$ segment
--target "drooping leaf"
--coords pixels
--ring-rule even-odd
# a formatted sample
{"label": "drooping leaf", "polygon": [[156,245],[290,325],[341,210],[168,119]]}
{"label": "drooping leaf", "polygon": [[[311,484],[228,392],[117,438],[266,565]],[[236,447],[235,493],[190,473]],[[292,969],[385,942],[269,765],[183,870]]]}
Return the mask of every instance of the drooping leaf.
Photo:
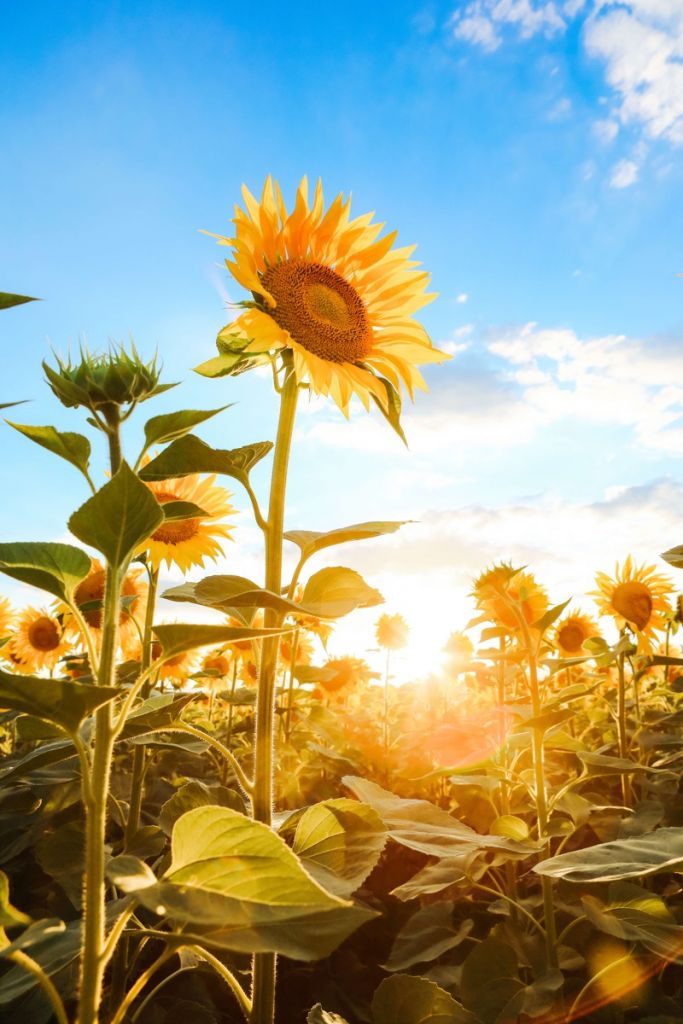
{"label": "drooping leaf", "polygon": [[0,706],[16,710],[56,724],[70,733],[74,732],[83,720],[95,710],[118,697],[124,691],[115,687],[98,687],[66,680],[16,675],[0,670]]}
{"label": "drooping leaf", "polygon": [[426,978],[403,974],[397,974],[383,980],[373,995],[372,1006],[373,1024],[445,1024],[476,1024],[475,1020],[467,1010],[447,992],[436,984]]}
{"label": "drooping leaf", "polygon": [[380,817],[368,806],[347,798],[339,798],[317,803],[306,809],[298,823],[293,842],[293,850],[302,860],[306,868],[325,889],[341,897],[350,897],[375,867],[386,841],[386,829]]}
{"label": "drooping leaf", "polygon": [[372,539],[396,532],[407,521],[390,521],[384,522],[375,521],[356,524],[326,532],[308,531],[303,530],[286,532],[283,537],[300,548],[302,558],[306,560],[316,553],[327,548],[341,544],[366,539]]}
{"label": "drooping leaf", "polygon": [[146,539],[160,526],[164,519],[163,511],[150,490],[124,461],[112,479],[78,509],[69,519],[69,529],[79,540],[101,552],[110,564],[117,567],[124,565],[139,544]]}
{"label": "drooping leaf", "polygon": [[457,857],[444,858],[434,863],[430,863],[411,878],[392,890],[391,894],[401,900],[406,901],[436,894],[445,890],[466,880],[471,871],[472,866],[479,856],[481,851],[471,847],[466,847],[466,852]]}
{"label": "drooping leaf", "polygon": [[18,305],[41,300],[32,297],[10,293],[0,292],[0,310],[10,308]]}
{"label": "drooping leaf", "polygon": [[174,441],[162,452],[141,469],[140,476],[142,480],[155,481],[182,477],[197,473],[215,473],[229,476],[244,484],[248,482],[248,474],[255,465],[270,452],[273,446],[271,442],[258,442],[232,450],[214,449],[196,436],[189,434]]}
{"label": "drooping leaf", "polygon": [[8,424],[16,430],[42,447],[64,459],[82,472],[87,475],[91,451],[91,445],[89,439],[85,436],[77,433],[67,432],[61,432],[52,426],[35,426],[15,423],[7,420]]}
{"label": "drooping leaf", "polygon": [[461,944],[470,933],[474,924],[472,920],[465,920],[456,928],[453,922],[454,903],[447,901],[425,905],[415,912],[402,927],[397,934],[388,959],[384,966],[387,971],[404,971],[416,964],[434,960],[447,951]]}
{"label": "drooping leaf", "polygon": [[144,426],[146,449],[155,444],[164,444],[181,438],[189,433],[193,428],[215,416],[230,407],[230,403],[217,409],[209,410],[182,410],[156,416],[147,421]]}
{"label": "drooping leaf", "polygon": [[192,502],[182,501],[170,501],[165,503],[161,506],[165,522],[180,521],[190,519],[207,517],[208,513],[204,509]]}
{"label": "drooping leaf", "polygon": [[172,834],[172,863],[161,881],[135,892],[135,897],[149,909],[187,925],[186,931],[201,935],[202,943],[241,952],[278,952],[295,959],[314,960],[327,955],[361,924],[376,914],[332,895],[320,887],[305,870],[301,862],[281,838],[269,828],[231,809],[213,806],[193,809],[177,820]]}
{"label": "drooping leaf", "polygon": [[596,752],[579,750],[575,754],[583,764],[587,773],[591,776],[621,775],[635,773],[643,773],[656,774],[662,771],[627,759],[600,754]]}
{"label": "drooping leaf", "polygon": [[42,743],[14,763],[10,763],[0,769],[0,779],[3,784],[25,778],[35,772],[52,765],[76,759],[76,755],[73,745],[70,740],[65,739],[51,743]]}
{"label": "drooping leaf", "polygon": [[0,544],[0,571],[13,578],[46,591],[63,600],[70,601],[74,590],[90,571],[91,559],[84,551],[71,545],[44,542],[18,542]]}
{"label": "drooping leaf", "polygon": [[387,397],[387,406],[385,407],[379,400],[376,395],[372,394],[372,398],[386,420],[402,441],[407,449],[408,445],[400,420],[402,408],[401,394],[393,384],[385,378],[379,377],[378,380],[385,388]]}
{"label": "drooping leaf", "polygon": [[660,829],[642,836],[605,843],[559,855],[542,861],[533,868],[536,872],[547,877],[562,878],[572,882],[607,882],[671,871],[679,871],[683,865],[683,828],[670,827]]}
{"label": "drooping leaf", "polygon": [[384,603],[384,598],[377,590],[369,586],[357,572],[345,567],[326,567],[313,574],[305,585],[300,606],[309,613],[322,618],[338,618],[358,608],[372,607]]}
{"label": "drooping leaf", "polygon": [[469,849],[496,849],[518,857],[529,856],[536,847],[531,843],[522,843],[503,837],[481,835],[439,807],[424,800],[400,798],[367,779],[346,775],[342,780],[343,784],[352,791],[357,798],[375,810],[388,828],[390,837],[399,844],[434,857],[453,858]]}
{"label": "drooping leaf", "polygon": [[12,906],[10,901],[9,884],[9,880],[5,872],[0,871],[0,930],[6,928],[22,924],[28,924],[32,920],[29,916]]}
{"label": "drooping leaf", "polygon": [[230,643],[242,640],[261,640],[269,636],[279,635],[288,631],[290,627],[275,629],[252,629],[244,627],[231,627],[213,624],[190,623],[186,624],[170,623],[153,626],[153,632],[162,645],[164,655],[167,659],[187,651],[207,646]]}

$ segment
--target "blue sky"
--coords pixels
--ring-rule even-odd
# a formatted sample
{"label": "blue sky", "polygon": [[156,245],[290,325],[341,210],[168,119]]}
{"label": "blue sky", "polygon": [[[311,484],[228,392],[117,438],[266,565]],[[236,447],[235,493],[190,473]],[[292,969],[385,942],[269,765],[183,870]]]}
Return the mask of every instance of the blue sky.
{"label": "blue sky", "polygon": [[[168,378],[184,382],[152,410],[237,404],[201,433],[225,448],[272,436],[275,404],[266,379],[253,375],[233,383],[204,381],[189,368],[212,355],[216,331],[226,322],[225,299],[242,297],[220,268],[221,253],[199,228],[225,233],[243,180],[255,191],[271,172],[290,196],[302,173],[323,179],[327,196],[352,190],[356,213],[373,208],[404,244],[414,242],[440,296],[422,316],[435,341],[449,346],[455,358],[427,375],[432,389],[406,417],[410,453],[358,409],[347,426],[335,410],[317,402],[300,416],[290,494],[289,526],[323,529],[373,517],[420,519],[395,538],[338,553],[384,589],[391,608],[414,618],[416,650],[462,624],[468,579],[488,559],[516,556],[531,561],[562,599],[589,587],[599,558],[607,568],[630,547],[648,559],[680,541],[680,457],[683,450],[683,248],[683,11],[679,0],[634,0],[618,4],[576,0],[470,0],[464,2],[327,5],[209,3],[40,3],[5,8],[0,46],[0,289],[40,295],[45,301],[2,314],[0,333],[4,364],[0,401],[31,398],[15,418],[78,430],[78,415],[58,407],[41,381],[40,360],[86,337],[92,347],[132,335],[144,354],[159,349]],[[85,494],[67,487],[63,469],[7,428],[4,435],[3,537],[61,537],[64,521]],[[220,568],[258,572],[258,550],[245,515],[240,543]],[[366,644],[369,618],[359,617],[342,641]]]}

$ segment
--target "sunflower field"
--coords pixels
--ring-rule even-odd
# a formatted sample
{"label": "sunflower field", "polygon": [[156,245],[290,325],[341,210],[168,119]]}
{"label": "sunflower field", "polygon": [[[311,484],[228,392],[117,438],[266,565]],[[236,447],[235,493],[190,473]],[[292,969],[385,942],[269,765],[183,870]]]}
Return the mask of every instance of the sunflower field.
{"label": "sunflower field", "polygon": [[[0,1020],[25,1024],[478,1024],[594,1022],[660,1024],[683,1020],[683,656],[677,645],[683,614],[673,576],[683,565],[683,547],[667,550],[662,566],[636,564],[626,551],[613,572],[598,571],[594,590],[580,606],[550,595],[530,567],[499,560],[472,580],[471,616],[445,645],[443,670],[426,681],[393,685],[392,657],[406,645],[410,623],[388,608],[371,580],[342,565],[315,566],[319,552],[395,533],[405,524],[392,519],[338,526],[327,531],[285,530],[286,488],[298,399],[303,391],[329,399],[348,417],[353,401],[382,416],[403,441],[401,399],[426,388],[418,367],[447,360],[413,315],[430,300],[427,275],[370,214],[352,217],[349,200],[340,195],[326,207],[320,183],[310,195],[304,178],[290,208],[270,178],[258,200],[246,188],[229,237],[215,236],[228,252],[227,272],[247,293],[237,316],[217,333],[217,354],[196,368],[216,390],[218,407],[145,417],[142,450],[126,451],[121,427],[168,388],[157,360],[144,361],[132,345],[45,361],[45,383],[86,434],[8,420],[9,427],[64,462],[64,474],[79,473],[90,496],[54,532],[67,540],[0,543],[0,571],[35,595],[24,608],[0,598]],[[239,395],[240,375],[261,367],[280,412],[275,439],[215,449],[196,433]],[[263,572],[257,579],[212,573],[211,564],[240,540],[233,503],[243,499],[263,540]],[[344,615],[373,608],[384,671],[373,671],[363,649],[332,657],[327,644]],[[159,582],[163,567],[176,569],[185,581],[165,591]],[[251,483],[251,469],[270,465],[267,494]],[[105,478],[93,478],[93,446],[109,460]],[[173,621],[158,615],[162,595],[179,609]],[[1,292],[0,310],[32,300]]]}

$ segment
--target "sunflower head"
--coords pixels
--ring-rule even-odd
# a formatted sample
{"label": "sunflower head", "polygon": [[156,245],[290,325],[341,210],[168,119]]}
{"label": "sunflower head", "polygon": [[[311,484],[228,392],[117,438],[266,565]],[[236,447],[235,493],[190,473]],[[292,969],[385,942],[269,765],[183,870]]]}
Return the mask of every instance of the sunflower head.
{"label": "sunflower head", "polygon": [[267,178],[260,202],[243,187],[244,209],[236,207],[233,237],[215,236],[233,251],[225,264],[236,281],[252,293],[245,312],[220,332],[218,340],[219,357],[197,368],[209,377],[238,372],[251,362],[272,358],[276,353],[290,352],[296,378],[317,394],[330,395],[346,415],[352,395],[357,395],[367,410],[371,396],[386,413],[399,401],[402,385],[412,397],[415,387],[426,389],[417,365],[444,361],[450,356],[434,348],[413,314],[434,297],[425,293],[429,278],[411,258],[413,248],[394,248],[396,233],[379,237],[384,225],[372,223],[372,214],[351,218],[350,201],[339,194],[326,210],[320,181],[310,203],[306,177],[299,185],[293,210],[287,210],[277,183]]}
{"label": "sunflower head", "polygon": [[621,567],[617,562],[613,579],[603,572],[596,574],[597,591],[592,592],[601,613],[612,616],[620,630],[627,626],[638,636],[638,653],[649,654],[657,631],[665,628],[665,618],[669,610],[668,597],[673,594],[674,589],[670,579],[656,572],[655,566],[636,566],[629,554]]}
{"label": "sunflower head", "polygon": [[328,660],[323,667],[318,683],[319,690],[327,696],[345,696],[362,684],[369,682],[373,674],[366,662],[361,659],[349,656],[342,657]]}
{"label": "sunflower head", "polygon": [[47,381],[56,397],[67,407],[84,407],[93,412],[102,411],[105,417],[118,407],[131,406],[147,399],[167,388],[159,383],[160,371],[155,357],[151,362],[144,364],[133,345],[129,354],[122,346],[111,346],[107,352],[93,355],[81,349],[80,360],[72,363],[70,358],[65,362],[57,357],[57,367],[52,367],[43,361]]}
{"label": "sunflower head", "polygon": [[408,640],[409,628],[407,623],[401,614],[383,614],[376,623],[376,638],[380,647],[389,650],[397,650],[406,646]]}
{"label": "sunflower head", "polygon": [[61,620],[45,609],[26,608],[19,617],[16,632],[11,642],[13,652],[18,661],[25,670],[32,671],[44,669],[52,670],[70,648],[71,644],[65,635]]}
{"label": "sunflower head", "polygon": [[539,585],[534,576],[514,567],[508,563],[500,563],[480,575],[474,582],[472,594],[479,609],[492,621],[511,630],[519,629],[518,613],[522,615],[527,624],[531,625],[542,617],[548,607],[548,598],[545,589]]}
{"label": "sunflower head", "polygon": [[460,632],[454,632],[449,636],[443,651],[447,656],[450,667],[461,671],[470,663],[474,650],[471,640],[464,634]]}
{"label": "sunflower head", "polygon": [[599,629],[597,625],[589,616],[576,612],[570,612],[558,622],[554,635],[554,643],[559,652],[566,657],[576,657],[584,653],[583,644],[588,638],[599,636]]}

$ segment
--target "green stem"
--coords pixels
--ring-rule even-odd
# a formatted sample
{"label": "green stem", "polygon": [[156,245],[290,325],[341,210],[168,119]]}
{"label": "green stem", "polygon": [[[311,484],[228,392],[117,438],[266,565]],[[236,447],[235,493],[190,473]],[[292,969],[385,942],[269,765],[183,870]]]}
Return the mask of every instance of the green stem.
{"label": "green stem", "polygon": [[[265,536],[266,562],[266,588],[279,595],[282,589],[282,552],[287,473],[298,395],[298,385],[290,357],[285,364],[285,377],[280,398],[280,410],[271,481],[267,532]],[[255,767],[253,797],[253,818],[270,826],[272,822],[273,798],[275,691],[279,638],[266,638],[263,644],[259,675],[255,733]],[[275,1009],[275,955],[270,953],[255,954],[253,962],[251,1024],[273,1024]],[[266,608],[264,626],[277,628],[281,623],[281,614]]]}
{"label": "green stem", "polygon": [[245,1017],[248,1018],[252,1008],[250,1000],[237,979],[231,971],[216,957],[203,947],[196,945],[186,947],[192,952],[206,961],[226,982],[231,989]]}
{"label": "green stem", "polygon": [[297,628],[294,632],[291,648],[292,653],[288,684],[286,700],[286,711],[284,725],[284,732],[285,742],[289,743],[291,731],[291,719],[293,707],[294,693],[294,677],[296,660],[298,647],[299,629]]}
{"label": "green stem", "polygon": [[238,667],[237,657],[233,656],[231,687],[230,693],[231,697],[228,715],[226,742],[226,746],[230,748],[232,738],[232,734],[234,714],[234,698],[236,687]]}
{"label": "green stem", "polygon": [[138,978],[129,990],[117,1009],[111,1020],[110,1024],[120,1024],[124,1021],[129,1008],[145,987],[153,975],[159,968],[176,954],[177,950],[166,948],[159,956]]}
{"label": "green stem", "polygon": [[[618,675],[617,708],[618,747],[620,759],[628,759],[628,738],[627,729],[625,671],[624,667],[625,657],[624,653],[620,652],[617,659]],[[629,774],[622,774],[621,779],[623,804],[627,807],[631,807],[631,782]]]}
{"label": "green stem", "polygon": [[8,958],[34,976],[51,1004],[57,1024],[69,1024],[64,1005],[58,991],[49,977],[38,963],[20,949],[8,954]]}

